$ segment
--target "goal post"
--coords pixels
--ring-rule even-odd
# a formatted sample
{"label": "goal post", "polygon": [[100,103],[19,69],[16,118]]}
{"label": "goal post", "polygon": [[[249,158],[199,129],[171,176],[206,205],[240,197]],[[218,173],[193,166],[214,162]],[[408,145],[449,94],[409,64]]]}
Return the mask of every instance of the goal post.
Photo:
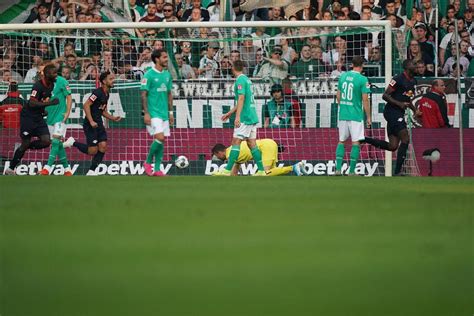
{"label": "goal post", "polygon": [[[385,125],[381,109],[383,91],[392,78],[392,29],[390,21],[258,21],[250,22],[181,22],[133,23],[129,22],[109,23],[70,23],[6,24],[0,25],[0,35],[6,36],[18,45],[23,45],[27,42],[47,43],[49,55],[43,59],[52,59],[68,68],[63,46],[69,41],[74,43],[74,52],[80,65],[78,77],[69,80],[73,94],[73,108],[68,124],[68,134],[82,141],[84,137],[81,126],[84,115],[82,105],[96,85],[97,75],[86,73],[88,65],[94,65],[92,42],[102,46],[94,53],[100,53],[100,60],[96,70],[104,69],[104,45],[107,40],[113,40],[112,49],[114,58],[120,54],[125,38],[131,41],[139,57],[144,43],[161,41],[161,45],[172,55],[180,52],[182,42],[199,45],[199,60],[204,45],[218,45],[219,51],[216,60],[219,68],[223,59],[230,58],[233,51],[239,50],[250,37],[253,44],[257,41],[269,43],[261,50],[268,59],[273,49],[286,39],[300,46],[294,51],[299,56],[301,47],[311,38],[325,39],[328,53],[332,51],[338,53],[335,38],[341,35],[347,41],[345,50],[356,50],[365,43],[349,41],[360,41],[360,34],[381,34],[378,40],[383,42],[383,60],[378,67],[379,76],[373,76],[368,80],[377,87],[372,96],[372,115],[375,119],[375,127],[371,132],[373,137],[386,138]],[[286,149],[280,155],[280,163],[289,164],[306,159],[309,172],[316,175],[332,174],[334,169],[335,149],[338,141],[337,132],[337,109],[335,102],[339,65],[331,59],[324,73],[312,75],[292,76],[290,62],[287,78],[249,76],[254,83],[253,89],[257,100],[257,110],[260,120],[258,138],[272,138]],[[181,78],[181,70],[175,73],[173,91],[176,123],[165,146],[165,155],[162,168],[170,174],[208,174],[222,163],[211,161],[211,144],[221,143],[230,146],[233,119],[223,123],[219,117],[233,106],[233,89],[234,79],[220,68],[218,75],[193,79]],[[100,167],[104,174],[142,174],[141,162],[145,160],[151,138],[146,132],[141,114],[141,103],[139,94],[140,74],[130,77],[122,71],[133,71],[137,66],[127,69],[123,62],[118,60],[117,80],[109,101],[109,110],[124,119],[120,122],[105,122],[109,133],[109,149],[104,158],[105,163]],[[270,120],[265,128],[265,113],[269,113],[267,105],[272,98],[271,91],[274,84],[283,85],[286,101],[297,103],[300,108],[300,125],[291,123],[278,129]],[[360,174],[392,176],[392,152],[382,152],[365,145],[361,155],[361,164]],[[2,164],[12,156],[14,146],[20,139],[16,130],[2,127],[0,131]],[[27,152],[23,169],[25,174],[46,161],[48,150]],[[77,174],[83,174],[89,159],[73,150],[68,150],[68,157],[78,166]],[[190,166],[184,170],[176,169],[172,161],[182,154],[190,159]],[[36,54],[33,50],[24,50],[28,55],[15,65],[30,65]],[[218,33],[218,37],[197,37],[182,34],[198,33],[205,28],[210,33]],[[23,83],[18,85],[24,98],[28,98],[31,90],[31,83]],[[273,33],[255,37],[252,32],[259,28],[276,29]],[[180,66],[176,64],[175,56],[171,56],[169,67],[171,72]],[[254,173],[254,164],[242,168],[242,174]],[[9,85],[3,81],[0,85],[0,95],[5,95]],[[147,39],[144,30],[155,30],[153,37]],[[339,61],[344,69],[350,64],[350,60]],[[350,146],[346,148],[345,162],[347,166]],[[193,68],[200,68],[194,56]],[[296,35],[286,30],[297,30]],[[134,30],[142,30],[139,36]]]}

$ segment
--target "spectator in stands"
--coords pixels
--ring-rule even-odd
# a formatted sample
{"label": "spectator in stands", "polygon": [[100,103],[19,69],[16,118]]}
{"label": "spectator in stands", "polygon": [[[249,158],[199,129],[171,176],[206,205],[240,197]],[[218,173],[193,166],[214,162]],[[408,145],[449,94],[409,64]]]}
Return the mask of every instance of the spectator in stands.
{"label": "spectator in stands", "polygon": [[249,73],[249,75],[252,75],[252,71],[256,64],[256,57],[257,49],[253,44],[252,38],[250,35],[246,35],[243,41],[242,46],[240,49],[240,54],[241,58],[245,63],[248,67],[248,69],[246,69]]}
{"label": "spectator in stands", "polygon": [[383,12],[381,7],[375,5],[375,0],[362,0],[362,7],[367,6],[370,8],[371,12],[371,19],[376,20],[378,20],[382,18]]}
{"label": "spectator in stands", "polygon": [[474,11],[474,0],[468,0],[467,3],[468,9],[472,9],[470,10]]}
{"label": "spectator in stands", "polygon": [[25,76],[24,82],[27,83],[35,83],[35,79],[39,70],[39,68],[43,62],[42,54],[39,51],[32,56],[33,62],[32,68],[29,69]]}
{"label": "spectator in stands", "polygon": [[221,78],[229,80],[233,78],[232,69],[232,63],[229,57],[224,55],[220,62],[220,76]]}
{"label": "spectator in stands", "polygon": [[54,23],[56,22],[56,18],[54,15],[50,15],[51,11],[51,6],[43,2],[39,4],[38,9],[38,13],[36,19],[31,23]]}
{"label": "spectator in stands", "polygon": [[438,12],[436,8],[433,8],[432,1],[430,0],[422,0],[422,6],[423,22],[429,26],[432,30],[436,30],[436,16],[437,12]]}
{"label": "spectator in stands", "polygon": [[323,53],[323,62],[329,65],[335,65],[339,59],[341,55],[346,55],[346,43],[344,39],[340,36],[336,36],[334,43],[334,48],[330,50],[326,53]]}
{"label": "spectator in stands", "polygon": [[430,58],[430,56],[422,51],[419,42],[415,40],[411,40],[409,46],[407,55],[407,59],[413,60],[415,64],[419,61],[423,61],[424,63],[427,67],[429,71],[433,71],[434,69],[434,63],[433,59]]}
{"label": "spectator in stands", "polygon": [[68,66],[63,66],[61,70],[61,76],[65,78],[67,80],[72,80],[71,75],[72,71],[70,67]]}
{"label": "spectator in stands", "polygon": [[132,21],[137,22],[141,19],[139,18],[145,14],[145,10],[142,6],[138,5],[136,0],[129,0],[129,6],[131,13]]}
{"label": "spectator in stands", "polygon": [[469,63],[472,59],[472,56],[470,55],[469,50],[471,47],[470,42],[463,39],[462,39],[459,45],[460,49],[460,55],[467,58],[469,61]]}
{"label": "spectator in stands", "polygon": [[448,23],[454,22],[455,21],[455,17],[456,13],[455,8],[453,5],[449,5],[447,11],[446,17],[448,21]]}
{"label": "spectator in stands", "polygon": [[361,11],[361,20],[372,20],[372,13],[371,8],[367,5],[363,5]]}
{"label": "spectator in stands", "polygon": [[179,74],[182,79],[196,79],[196,76],[194,71],[191,66],[185,63],[181,54],[177,52],[174,56],[178,67]]}
{"label": "spectator in stands", "polygon": [[327,70],[327,66],[323,61],[323,51],[321,47],[317,46],[312,46],[311,49],[311,58],[317,62],[319,66],[318,74],[319,76],[323,76],[326,74]]}
{"label": "spectator in stands", "polygon": [[296,93],[293,89],[292,83],[290,79],[286,78],[282,81],[283,93],[285,101],[290,103],[292,107],[291,108],[292,117],[294,121],[294,127],[299,128],[303,127],[302,126],[301,109],[301,105],[298,97]]}
{"label": "spectator in stands", "polygon": [[94,64],[91,64],[87,65],[84,72],[80,78],[79,80],[90,80],[97,81],[98,79],[98,69]]}
{"label": "spectator in stands", "polygon": [[[449,46],[453,46],[454,42],[453,33],[454,35],[454,22],[450,23],[450,27],[448,29],[449,33],[447,34],[443,37],[439,46],[439,64],[440,66],[444,65],[445,62],[447,58],[446,53],[447,55],[447,48],[449,48]],[[458,29],[461,34],[464,29],[464,22],[462,19],[458,20]]]}
{"label": "spectator in stands", "polygon": [[434,47],[433,47],[432,43],[428,41],[427,26],[423,23],[418,23],[414,26],[416,37],[416,38],[424,55],[427,55],[433,61],[434,61],[435,53]]}
{"label": "spectator in stands", "polygon": [[155,0],[156,8],[156,14],[162,21],[164,18],[164,14],[163,10],[164,8],[165,0]]}
{"label": "spectator in stands", "polygon": [[71,77],[73,80],[77,80],[79,78],[81,70],[81,65],[78,63],[77,58],[74,54],[69,54],[71,55],[66,56],[66,65],[71,68],[72,72],[71,73]]}
{"label": "spectator in stands", "polygon": [[178,20],[178,19],[175,15],[175,10],[173,4],[168,2],[163,5],[163,9],[164,21],[169,22],[177,22]]}
{"label": "spectator in stands", "polygon": [[240,52],[237,50],[232,50],[230,54],[230,61],[233,65],[237,60],[241,60]]}
{"label": "spectator in stands", "polygon": [[153,61],[151,60],[151,56],[152,52],[151,48],[146,47],[143,50],[140,54],[136,67],[140,69],[141,71],[145,73],[148,69],[152,68],[154,65]]}
{"label": "spectator in stands", "polygon": [[336,64],[336,68],[331,72],[330,77],[333,78],[339,78],[339,76],[343,73],[347,71],[346,64],[346,59],[345,55],[341,55],[339,59]]}
{"label": "spectator in stands", "polygon": [[103,73],[109,71],[109,72],[114,74],[117,73],[117,70],[113,60],[113,54],[111,50],[105,49],[102,54],[102,60],[101,64],[102,68],[100,69],[100,73]]}
{"label": "spectator in stands", "polygon": [[[5,73],[8,73],[11,79],[7,81],[14,81],[18,83],[22,83],[23,82],[23,78],[19,73],[14,70],[13,69],[14,61],[11,59],[3,59],[3,66],[2,70],[4,71],[4,79],[9,77],[5,77],[6,76]],[[4,80],[2,81],[6,81],[8,80]]]}
{"label": "spectator in stands", "polygon": [[184,12],[182,16],[181,21],[189,21],[192,13],[192,10],[193,8],[200,9],[201,12],[200,17],[201,15],[203,21],[209,21],[209,17],[210,18],[208,10],[202,7],[201,2],[201,0],[192,0],[192,8],[185,11]]}
{"label": "spectator in stands", "polygon": [[9,83],[13,81],[12,79],[12,75],[10,70],[2,69],[0,69],[0,73],[1,81],[4,82]]}
{"label": "spectator in stands", "polygon": [[424,61],[423,60],[419,60],[416,64],[416,76],[425,77],[432,77],[434,76],[434,72],[428,70],[426,65]]}
{"label": "spectator in stands", "polygon": [[270,43],[270,36],[264,32],[266,31],[265,27],[257,27],[255,31],[251,35],[253,39],[253,44],[257,49],[260,48],[264,50],[266,50]]}
{"label": "spectator in stands", "polygon": [[447,103],[446,96],[444,92],[446,88],[443,79],[435,79],[432,83],[431,87],[431,91],[424,95],[422,97],[417,103],[418,109],[421,113],[420,120],[423,128],[436,128],[451,127],[449,123],[449,119],[447,113]]}
{"label": "spectator in stands", "polygon": [[312,6],[310,2],[308,2],[308,3],[304,5],[304,8],[296,13],[297,20],[302,20],[306,21],[311,20],[315,20],[317,19],[316,16],[318,12],[318,10],[317,8]]}
{"label": "spectator in stands", "polygon": [[282,80],[288,76],[289,65],[288,62],[281,58],[283,52],[279,46],[275,46],[272,51],[270,58],[264,57],[263,58],[266,62],[261,68],[257,75],[257,77],[267,80],[269,80],[274,83],[281,83]]}
{"label": "spectator in stands", "polygon": [[183,61],[187,64],[191,65],[196,71],[199,66],[199,62],[200,60],[198,51],[194,52],[193,53],[192,47],[193,49],[191,42],[187,41],[184,41],[180,42],[180,49],[183,59]]}
{"label": "spectator in stands", "polygon": [[133,66],[135,66],[137,62],[138,58],[138,54],[135,47],[132,43],[128,35],[122,35],[122,37],[120,41],[121,45],[119,45],[116,58],[114,59],[117,61],[125,61],[129,63]]}
{"label": "spectator in stands", "polygon": [[297,62],[290,66],[290,75],[299,79],[311,79],[319,76],[319,74],[325,72],[324,65],[320,63],[320,62],[316,60],[311,58],[311,49],[309,45],[305,44],[301,50],[300,58]]}
{"label": "spectator in stands", "polygon": [[176,15],[178,19],[182,20],[183,15],[186,10],[194,8],[193,7],[192,0],[181,0],[176,6]]}
{"label": "spectator in stands", "polygon": [[155,3],[149,3],[147,7],[147,15],[143,17],[140,21],[141,22],[160,22],[162,19],[156,15],[157,13],[157,7]]}
{"label": "spectator in stands", "polygon": [[[235,18],[236,21],[245,21],[243,22],[252,21],[258,21],[262,20],[256,15],[256,10],[251,10],[249,11],[248,11],[243,14],[236,17]],[[244,36],[248,36],[252,34],[252,28],[237,28],[236,30],[237,36],[241,37]]]}
{"label": "spectator in stands", "polygon": [[383,62],[381,54],[380,47],[372,47],[369,51],[368,62],[364,68],[365,75],[368,77],[378,77],[382,76]]}
{"label": "spectator in stands", "polygon": [[219,44],[211,41],[208,45],[206,55],[201,58],[198,71],[199,78],[206,78],[211,79],[218,76],[219,65],[215,57],[216,53],[219,48]]}
{"label": "spectator in stands", "polygon": [[284,128],[295,127],[295,123],[291,111],[292,107],[291,103],[286,101],[283,94],[283,87],[279,84],[274,84],[271,89],[271,93],[272,99],[264,105],[263,114],[264,112],[264,128]]}
{"label": "spectator in stands", "polygon": [[396,19],[396,23],[395,27],[400,28],[404,23],[403,19],[399,16],[398,17],[397,12],[395,2],[394,0],[387,0],[385,8],[385,18],[389,17],[387,16],[389,15],[393,15]]}
{"label": "spectator in stands", "polygon": [[[452,44],[451,51],[451,57],[448,58],[445,63],[442,69],[442,74],[446,76],[447,74],[451,77],[457,77],[457,61],[458,63],[456,56],[456,46]],[[463,78],[465,76],[469,67],[469,60],[465,57],[461,55],[460,56],[460,74]],[[460,43],[458,46],[460,47]]]}
{"label": "spectator in stands", "polygon": [[290,46],[289,40],[286,38],[280,38],[279,43],[279,44],[282,48],[283,53],[282,58],[286,60],[290,65],[294,63],[298,58],[298,55],[294,48]]}
{"label": "spectator in stands", "polygon": [[256,62],[254,67],[249,69],[249,73],[251,77],[257,77],[259,72],[265,62],[264,58],[263,60],[264,53],[263,55],[263,50],[260,48],[258,48],[255,55],[255,62]]}

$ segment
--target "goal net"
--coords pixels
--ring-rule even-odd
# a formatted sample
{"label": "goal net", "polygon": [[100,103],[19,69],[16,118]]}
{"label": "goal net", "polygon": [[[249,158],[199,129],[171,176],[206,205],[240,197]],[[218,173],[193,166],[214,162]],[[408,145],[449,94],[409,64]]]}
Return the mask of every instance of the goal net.
{"label": "goal net", "polygon": [[[392,42],[391,28],[386,21],[328,21],[308,22],[294,21],[290,22],[242,22],[237,25],[231,22],[199,23],[140,23],[0,25],[0,35],[4,43],[0,89],[0,94],[6,96],[11,86],[10,81],[18,81],[18,91],[23,100],[28,100],[32,85],[39,77],[37,70],[41,62],[48,61],[57,65],[58,73],[69,81],[73,100],[72,109],[67,124],[67,135],[85,143],[85,138],[82,128],[84,117],[83,105],[98,84],[99,73],[108,70],[116,75],[115,85],[110,94],[108,112],[123,119],[119,122],[105,122],[108,135],[108,149],[103,162],[97,169],[97,174],[118,175],[139,175],[144,173],[143,167],[152,139],[147,133],[143,120],[140,92],[140,81],[146,71],[152,67],[151,54],[152,50],[162,48],[168,51],[170,61],[168,66],[173,78],[173,99],[175,123],[165,145],[162,170],[169,175],[209,175],[225,163],[214,159],[210,151],[215,144],[230,146],[233,130],[233,118],[223,122],[221,118],[234,104],[232,62],[240,58],[246,65],[245,73],[251,78],[259,117],[258,139],[273,138],[281,147],[278,165],[290,165],[304,159],[307,172],[312,175],[332,175],[335,171],[335,150],[338,142],[336,94],[338,76],[349,69],[353,56],[363,56],[367,61],[365,72],[371,85],[372,128],[365,133],[372,137],[385,138],[382,94],[392,75],[392,64],[398,65],[401,57]],[[367,176],[391,175],[392,155],[363,144],[356,173]],[[12,156],[16,144],[20,142],[18,116],[3,110],[0,133],[2,173]],[[49,149],[39,151],[29,150],[17,168],[17,175],[36,174],[48,159]],[[91,158],[72,148],[66,150],[74,174],[86,174]],[[173,161],[182,154],[190,160],[189,168],[177,169]],[[245,175],[254,174],[257,166],[251,162],[241,166],[240,172]],[[343,173],[348,171],[350,146],[347,142]],[[63,168],[58,162],[53,169],[53,174],[62,174]],[[407,166],[415,165],[414,156],[408,155]],[[416,174],[415,168],[407,168],[409,173]],[[282,90],[282,97],[275,95]]]}

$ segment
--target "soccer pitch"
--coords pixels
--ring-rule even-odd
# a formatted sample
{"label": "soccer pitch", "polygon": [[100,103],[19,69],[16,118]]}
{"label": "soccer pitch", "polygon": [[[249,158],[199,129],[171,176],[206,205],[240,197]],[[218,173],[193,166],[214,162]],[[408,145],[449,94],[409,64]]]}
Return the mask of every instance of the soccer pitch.
{"label": "soccer pitch", "polygon": [[63,316],[106,315],[240,315],[280,315],[369,316],[472,315],[474,307],[473,179],[446,178],[252,177],[213,178],[209,177],[175,177],[163,178],[129,177],[0,177],[0,316],[59,315]]}

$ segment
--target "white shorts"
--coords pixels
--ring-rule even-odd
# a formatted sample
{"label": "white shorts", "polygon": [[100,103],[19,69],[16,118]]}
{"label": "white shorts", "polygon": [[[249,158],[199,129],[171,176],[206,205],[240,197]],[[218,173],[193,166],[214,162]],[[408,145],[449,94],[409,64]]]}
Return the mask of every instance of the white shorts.
{"label": "white shorts", "polygon": [[243,140],[246,139],[256,139],[257,137],[257,124],[250,125],[246,125],[242,123],[241,123],[240,127],[234,129],[233,137],[236,138]]}
{"label": "white shorts", "polygon": [[66,124],[61,122],[59,122],[52,125],[48,125],[48,128],[50,133],[51,139],[53,136],[60,136],[64,138],[66,133]]}
{"label": "white shorts", "polygon": [[151,124],[146,126],[148,133],[152,136],[163,132],[164,136],[169,137],[170,135],[170,129],[169,120],[165,121],[159,118],[151,118]]}
{"label": "white shorts", "polygon": [[338,121],[339,135],[339,141],[342,142],[346,141],[349,137],[350,135],[352,142],[363,140],[365,139],[364,132],[364,122],[351,121],[347,121],[341,120],[342,121]]}

